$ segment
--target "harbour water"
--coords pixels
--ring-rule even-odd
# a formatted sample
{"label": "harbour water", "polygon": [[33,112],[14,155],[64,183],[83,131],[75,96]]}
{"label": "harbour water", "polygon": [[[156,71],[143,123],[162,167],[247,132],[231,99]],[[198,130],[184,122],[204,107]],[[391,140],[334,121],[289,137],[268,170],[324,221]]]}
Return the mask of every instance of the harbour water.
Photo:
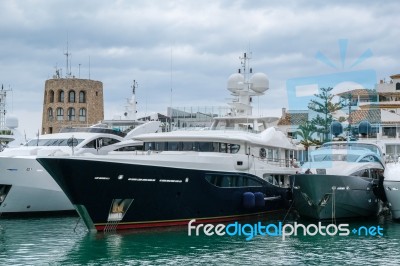
{"label": "harbour water", "polygon": [[[0,218],[0,265],[143,265],[198,265],[202,264],[223,265],[239,264],[244,265],[336,265],[340,264],[359,265],[400,265],[400,223],[393,222],[390,216],[374,218],[367,221],[346,221],[351,229],[363,226],[381,226],[383,230],[383,236],[370,236],[351,234],[347,236],[323,236],[319,235],[311,236],[291,236],[284,240],[278,236],[256,236],[248,242],[245,236],[207,236],[203,234],[188,236],[188,227],[107,233],[90,233],[76,215],[60,217],[13,219]],[[277,223],[280,220],[269,220],[262,222]]]}

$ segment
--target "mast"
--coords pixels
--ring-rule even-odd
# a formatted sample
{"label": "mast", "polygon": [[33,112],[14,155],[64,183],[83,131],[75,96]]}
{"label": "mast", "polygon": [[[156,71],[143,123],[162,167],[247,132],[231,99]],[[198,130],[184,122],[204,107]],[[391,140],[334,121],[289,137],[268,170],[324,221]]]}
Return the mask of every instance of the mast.
{"label": "mast", "polygon": [[6,121],[7,107],[6,102],[7,92],[11,91],[12,93],[12,89],[11,88],[7,89],[4,89],[3,83],[0,91],[0,129],[5,129],[6,127]]}
{"label": "mast", "polygon": [[138,86],[138,82],[137,84],[136,80],[133,80],[132,87],[131,85],[132,91],[132,95],[130,99],[128,99],[127,104],[125,107],[125,111],[124,115],[127,120],[136,120],[136,114],[137,112],[136,107],[137,103],[136,101],[136,97],[135,92],[136,94],[136,89]]}

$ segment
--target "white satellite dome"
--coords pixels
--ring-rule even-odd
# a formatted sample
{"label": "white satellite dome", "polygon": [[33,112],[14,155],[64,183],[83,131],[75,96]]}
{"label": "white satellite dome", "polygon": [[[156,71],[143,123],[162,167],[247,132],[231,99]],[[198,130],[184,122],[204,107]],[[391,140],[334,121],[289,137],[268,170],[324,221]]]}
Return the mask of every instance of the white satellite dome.
{"label": "white satellite dome", "polygon": [[14,129],[18,127],[18,119],[17,117],[9,116],[6,119],[6,127],[11,128],[9,129]]}
{"label": "white satellite dome", "polygon": [[244,88],[244,77],[243,75],[239,73],[234,73],[236,74],[232,74],[228,79],[227,86],[228,90],[234,93]]}
{"label": "white satellite dome", "polygon": [[269,89],[269,81],[267,75],[263,73],[256,73],[251,77],[249,82],[252,84],[251,87],[252,90],[259,93],[262,93]]}

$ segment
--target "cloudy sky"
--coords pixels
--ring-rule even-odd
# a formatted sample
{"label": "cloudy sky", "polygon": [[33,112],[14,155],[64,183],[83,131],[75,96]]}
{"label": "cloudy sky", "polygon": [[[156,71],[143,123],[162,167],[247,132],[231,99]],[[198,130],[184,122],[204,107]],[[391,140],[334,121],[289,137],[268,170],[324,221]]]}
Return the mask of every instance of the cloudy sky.
{"label": "cloudy sky", "polygon": [[[337,73],[348,73],[366,70],[373,71],[378,79],[388,79],[390,75],[400,73],[400,51],[399,47],[400,25],[398,1],[303,1],[299,0],[285,1],[249,1],[221,0],[185,1],[87,0],[28,0],[24,1],[2,0],[0,6],[0,83],[13,90],[12,97],[7,99],[9,113],[19,118],[19,128],[29,136],[33,136],[41,126],[44,84],[55,72],[57,66],[65,76],[67,40],[70,54],[72,75],[82,78],[89,78],[89,60],[91,79],[102,81],[104,86],[105,116],[110,119],[116,112],[121,112],[125,99],[130,96],[132,80],[138,81],[137,97],[139,114],[155,112],[165,113],[171,102],[171,87],[172,91],[172,106],[225,106],[230,95],[226,89],[226,79],[240,67],[239,56],[245,51],[253,53],[250,64],[254,71],[267,73],[270,81],[270,89],[265,96],[258,98],[257,114],[279,116],[282,106],[290,109],[294,99],[287,100],[287,82],[307,77],[325,78]],[[362,54],[365,60],[352,66]],[[327,59],[315,58],[318,53]]]}

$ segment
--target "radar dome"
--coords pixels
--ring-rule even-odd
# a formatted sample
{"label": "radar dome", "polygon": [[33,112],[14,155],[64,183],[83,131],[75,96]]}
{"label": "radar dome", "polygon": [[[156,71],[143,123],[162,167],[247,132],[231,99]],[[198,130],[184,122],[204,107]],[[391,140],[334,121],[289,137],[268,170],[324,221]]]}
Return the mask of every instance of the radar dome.
{"label": "radar dome", "polygon": [[331,133],[336,137],[340,134],[344,133],[343,132],[343,127],[341,123],[337,121],[333,121],[335,122],[332,122],[331,127]]}
{"label": "radar dome", "polygon": [[6,119],[6,127],[11,128],[9,129],[14,129],[18,127],[18,118],[12,116],[8,116]]}
{"label": "radar dome", "polygon": [[364,120],[359,123],[358,130],[359,134],[367,134],[371,133],[372,129],[372,127],[370,123],[368,121]]}
{"label": "radar dome", "polygon": [[251,89],[256,92],[261,93],[262,93],[269,89],[269,81],[267,75],[263,73],[255,73],[250,79],[250,83],[252,84]]}
{"label": "radar dome", "polygon": [[228,90],[234,93],[244,88],[244,77],[243,75],[239,73],[234,73],[236,74],[232,74],[228,79],[227,86]]}

